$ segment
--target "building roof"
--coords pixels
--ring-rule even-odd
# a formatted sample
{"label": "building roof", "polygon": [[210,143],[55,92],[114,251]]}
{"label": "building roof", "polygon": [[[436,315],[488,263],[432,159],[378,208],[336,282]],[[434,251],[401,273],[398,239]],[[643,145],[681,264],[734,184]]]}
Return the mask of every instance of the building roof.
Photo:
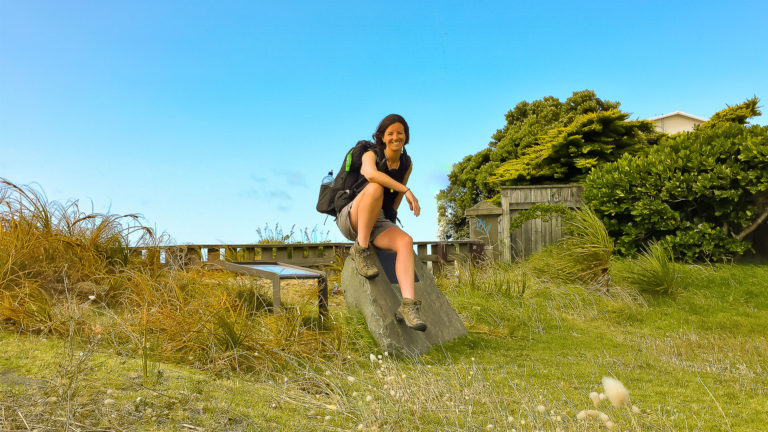
{"label": "building roof", "polygon": [[660,120],[677,115],[689,118],[698,121],[705,122],[709,120],[683,112],[679,111],[674,112],[665,114],[655,117],[647,119],[650,121]]}
{"label": "building roof", "polygon": [[465,211],[465,215],[470,216],[476,216],[498,214],[502,214],[503,210],[499,207],[487,201],[482,201]]}

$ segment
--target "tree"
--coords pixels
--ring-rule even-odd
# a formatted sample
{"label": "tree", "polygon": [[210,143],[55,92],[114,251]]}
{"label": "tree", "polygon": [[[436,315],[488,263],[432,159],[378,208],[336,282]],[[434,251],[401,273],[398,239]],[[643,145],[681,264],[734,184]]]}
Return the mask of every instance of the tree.
{"label": "tree", "polygon": [[520,184],[536,184],[578,181],[597,163],[616,160],[623,152],[637,149],[649,142],[649,137],[656,136],[649,122],[627,121],[629,114],[619,111],[620,102],[605,101],[596,97],[595,91],[586,90],[574,93],[564,103],[551,95],[532,102],[522,101],[505,115],[506,125],[493,135],[488,147],[454,165],[449,177],[450,185],[438,193],[438,220],[442,231],[456,238],[467,237],[468,225],[463,212],[482,200],[499,200],[500,186]]}
{"label": "tree", "polygon": [[634,156],[626,155],[615,163],[606,164],[591,172],[585,182],[584,198],[587,203],[602,219],[611,236],[615,238],[619,253],[633,254],[652,241],[663,241],[680,257],[689,261],[722,259],[739,255],[750,247],[748,235],[768,218],[768,127],[745,126],[749,117],[758,114],[757,99],[753,98],[740,105],[727,108],[693,131],[668,137],[647,153]]}
{"label": "tree", "polygon": [[744,125],[748,124],[748,119],[754,117],[761,115],[758,105],[759,101],[757,97],[750,98],[743,103],[735,106],[730,106],[714,114],[709,121],[699,126],[702,127],[711,127],[720,123],[732,123],[740,125]]}
{"label": "tree", "polygon": [[629,115],[616,109],[607,111],[595,112],[575,116],[569,125],[552,128],[537,137],[537,142],[521,151],[519,157],[508,160],[496,168],[489,180],[494,183],[507,184],[525,184],[568,183],[582,181],[587,174],[600,163],[616,161],[621,155],[645,150],[649,143],[654,145],[658,137],[651,122],[638,120],[634,121],[627,121]]}

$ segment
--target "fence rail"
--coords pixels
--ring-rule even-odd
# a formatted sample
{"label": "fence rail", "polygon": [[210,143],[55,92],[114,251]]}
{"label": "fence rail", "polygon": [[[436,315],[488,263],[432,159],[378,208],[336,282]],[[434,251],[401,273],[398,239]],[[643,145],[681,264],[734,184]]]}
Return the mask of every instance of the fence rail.
{"label": "fence rail", "polygon": [[[295,243],[293,244],[199,244],[159,246],[155,247],[131,247],[131,252],[134,256],[161,264],[187,264],[226,261],[230,262],[243,261],[276,261],[306,267],[316,267],[334,263],[337,256],[345,255],[353,243]],[[432,241],[424,242],[414,242],[416,257],[425,263],[432,263],[433,271],[437,272],[446,264],[461,259],[469,259],[476,261],[482,259],[484,252],[484,244],[476,239],[445,242]]]}

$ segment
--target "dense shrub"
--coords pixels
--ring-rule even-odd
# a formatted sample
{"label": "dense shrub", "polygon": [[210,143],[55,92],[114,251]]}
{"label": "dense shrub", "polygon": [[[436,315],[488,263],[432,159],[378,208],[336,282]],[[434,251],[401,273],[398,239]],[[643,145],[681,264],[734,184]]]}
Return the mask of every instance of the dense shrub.
{"label": "dense shrub", "polygon": [[632,254],[651,241],[656,240],[665,242],[676,255],[689,261],[722,259],[741,254],[750,247],[747,235],[765,218],[766,200],[768,193],[768,127],[754,126],[746,127],[735,123],[719,122],[704,125],[693,132],[680,134],[666,139],[647,154],[634,156],[626,155],[616,162],[596,168],[586,179],[584,197],[586,202],[603,220],[610,233],[616,240],[617,251],[624,254]]}
{"label": "dense shrub", "polygon": [[437,195],[438,215],[441,235],[450,235],[454,238],[466,237],[469,233],[468,221],[464,212],[482,200],[498,200],[501,187],[511,185],[579,182],[596,164],[617,160],[623,153],[639,151],[656,142],[661,134],[654,131],[651,121],[628,120],[630,115],[619,110],[620,103],[599,99],[593,90],[576,92],[564,102],[550,96],[531,102],[522,101],[506,114],[506,125],[495,133],[487,147],[455,164],[449,175],[450,184]]}

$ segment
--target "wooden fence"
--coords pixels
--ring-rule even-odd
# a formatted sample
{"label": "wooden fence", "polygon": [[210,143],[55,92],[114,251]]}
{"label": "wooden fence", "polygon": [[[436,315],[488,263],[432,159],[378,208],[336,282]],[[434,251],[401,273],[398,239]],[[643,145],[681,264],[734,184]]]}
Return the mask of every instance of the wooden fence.
{"label": "wooden fence", "polygon": [[502,256],[505,261],[525,258],[562,238],[562,220],[558,217],[553,217],[545,222],[540,219],[528,221],[515,231],[510,232],[510,223],[521,211],[526,210],[537,204],[556,204],[574,208],[583,206],[582,195],[583,187],[578,184],[561,185],[504,186],[501,191],[502,217],[501,222]]}
{"label": "wooden fence", "polygon": [[[199,244],[146,247],[131,247],[131,253],[135,256],[161,264],[177,264],[182,265],[196,263],[226,261],[230,262],[245,261],[251,262],[264,261],[275,261],[305,267],[314,267],[332,264],[337,260],[336,256],[346,256],[353,243],[295,243],[293,244]],[[461,259],[469,259],[477,261],[483,258],[484,244],[480,241],[470,240],[445,242],[414,242],[416,257],[426,264],[431,262],[433,270],[436,274],[446,264]]]}

